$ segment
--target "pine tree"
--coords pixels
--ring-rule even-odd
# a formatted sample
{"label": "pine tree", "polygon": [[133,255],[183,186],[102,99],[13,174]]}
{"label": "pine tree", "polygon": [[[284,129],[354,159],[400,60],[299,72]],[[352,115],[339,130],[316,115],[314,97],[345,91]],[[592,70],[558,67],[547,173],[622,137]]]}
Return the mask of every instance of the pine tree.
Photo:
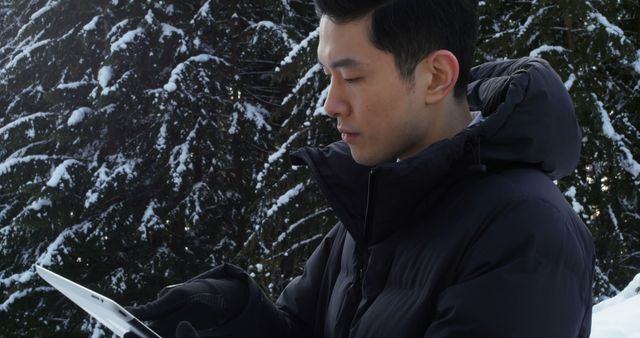
{"label": "pine tree", "polygon": [[75,336],[107,334],[97,323],[34,275],[33,263],[43,265],[125,304],[151,300],[163,286],[184,280],[223,261],[250,262],[252,258],[238,255],[252,225],[251,204],[257,199],[253,181],[261,159],[265,157],[273,129],[270,118],[285,89],[272,87],[273,61],[284,57],[297,37],[295,28],[305,24],[285,1],[111,1],[53,0],[5,2],[2,8],[8,37],[0,49],[0,101],[2,110],[0,136],[0,250],[0,282],[2,322],[0,336]]}
{"label": "pine tree", "polygon": [[262,282],[275,297],[292,278],[301,273],[302,264],[337,220],[307,168],[293,166],[288,154],[302,147],[327,145],[336,140],[335,122],[326,116],[323,109],[324,98],[326,97],[328,81],[317,61],[315,52],[318,40],[317,18],[312,28],[307,31],[306,37],[293,47],[275,68],[275,75],[278,82],[294,80],[294,85],[281,100],[279,114],[274,117],[274,124],[280,127],[274,135],[273,147],[257,175],[254,184],[256,191],[261,195],[253,214],[254,230],[250,237],[257,249],[252,256],[259,257],[259,265],[254,269],[257,279]]}

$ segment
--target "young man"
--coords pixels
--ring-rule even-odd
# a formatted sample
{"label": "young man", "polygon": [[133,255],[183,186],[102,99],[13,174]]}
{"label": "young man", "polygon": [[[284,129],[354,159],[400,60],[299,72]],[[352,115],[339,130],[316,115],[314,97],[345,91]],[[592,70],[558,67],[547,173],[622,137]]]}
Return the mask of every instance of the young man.
{"label": "young man", "polygon": [[342,140],[323,149],[303,149],[293,155],[295,161],[309,165],[341,222],[332,229],[306,263],[304,273],[289,284],[274,305],[244,271],[230,265],[221,266],[163,293],[157,301],[132,310],[139,318],[152,321],[161,334],[183,337],[212,336],[256,337],[589,337],[594,254],[590,233],[551,181],[570,174],[576,167],[582,140],[571,101],[562,82],[546,62],[538,59],[521,59],[486,64],[469,71],[477,30],[477,0],[433,0],[359,1],[315,0],[321,14],[318,59],[332,80],[324,110],[336,120]]}

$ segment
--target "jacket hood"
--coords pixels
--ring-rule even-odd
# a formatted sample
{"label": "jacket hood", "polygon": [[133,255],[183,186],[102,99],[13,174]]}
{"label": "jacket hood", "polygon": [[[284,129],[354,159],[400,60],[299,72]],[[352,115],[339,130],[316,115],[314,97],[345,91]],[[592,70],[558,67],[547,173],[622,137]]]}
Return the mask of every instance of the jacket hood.
{"label": "jacket hood", "polygon": [[[468,99],[471,110],[481,110],[485,120],[451,138],[437,142],[413,157],[399,162],[385,163],[373,168],[357,164],[351,156],[348,145],[341,141],[322,148],[304,148],[291,155],[293,163],[309,165],[321,188],[339,218],[357,242],[369,245],[387,237],[406,223],[403,218],[411,219],[417,209],[422,210],[438,198],[438,191],[449,182],[480,169],[490,171],[494,168],[513,165],[536,167],[552,179],[568,175],[576,168],[580,152],[581,134],[575,116],[573,104],[562,81],[545,60],[525,58],[483,64],[472,69],[472,81],[468,88]],[[367,206],[373,209],[367,215]]]}
{"label": "jacket hood", "polygon": [[571,174],[578,164],[581,146],[581,132],[576,120],[574,105],[562,81],[546,61],[532,58],[494,62],[481,65],[472,69],[472,82],[468,87],[468,101],[473,110],[481,110],[486,121],[468,131],[480,144],[480,158],[487,163],[517,163],[536,167],[554,180]]}

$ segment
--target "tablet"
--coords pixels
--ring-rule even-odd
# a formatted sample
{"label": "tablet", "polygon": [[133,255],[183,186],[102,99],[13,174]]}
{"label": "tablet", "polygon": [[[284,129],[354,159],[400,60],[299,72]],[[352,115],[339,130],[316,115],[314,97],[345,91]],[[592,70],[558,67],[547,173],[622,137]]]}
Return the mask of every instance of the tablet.
{"label": "tablet", "polygon": [[128,338],[134,335],[143,338],[161,338],[160,336],[114,301],[102,295],[88,289],[40,266],[36,265],[36,271],[42,278],[88,313],[98,321],[113,332],[119,337],[125,337],[125,333]]}

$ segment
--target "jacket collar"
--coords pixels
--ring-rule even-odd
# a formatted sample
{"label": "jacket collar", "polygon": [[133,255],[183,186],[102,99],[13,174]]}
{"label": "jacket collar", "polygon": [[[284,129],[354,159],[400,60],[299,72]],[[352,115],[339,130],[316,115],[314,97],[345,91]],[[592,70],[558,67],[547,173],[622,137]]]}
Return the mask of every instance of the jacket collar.
{"label": "jacket collar", "polygon": [[370,246],[388,237],[404,226],[410,224],[418,207],[423,208],[434,201],[438,195],[436,191],[445,182],[459,177],[467,166],[457,166],[457,162],[469,162],[473,159],[469,151],[468,134],[462,133],[453,138],[441,141],[431,146],[416,156],[400,162],[386,163],[376,167],[368,167],[357,164],[352,158],[348,145],[341,141],[332,144],[324,148],[303,148],[291,154],[294,164],[305,164],[309,166],[317,180],[319,185],[339,219],[345,226],[357,243]]}

